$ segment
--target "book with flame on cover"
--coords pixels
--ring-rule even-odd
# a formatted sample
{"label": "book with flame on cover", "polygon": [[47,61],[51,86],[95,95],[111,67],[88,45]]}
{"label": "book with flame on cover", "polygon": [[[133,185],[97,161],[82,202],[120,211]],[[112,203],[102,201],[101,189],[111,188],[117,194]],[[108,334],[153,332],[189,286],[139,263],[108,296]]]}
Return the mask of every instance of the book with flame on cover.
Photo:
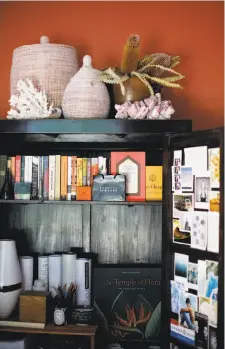
{"label": "book with flame on cover", "polygon": [[145,152],[111,152],[111,174],[124,174],[126,177],[126,191],[127,201],[145,201],[145,161],[146,155],[145,157]]}
{"label": "book with flame on cover", "polygon": [[161,268],[151,265],[144,266],[100,265],[94,268],[93,289],[94,304],[97,324],[99,325],[99,335],[107,340],[124,343],[134,343],[139,344],[140,348],[144,349],[152,345],[160,345],[161,315]]}

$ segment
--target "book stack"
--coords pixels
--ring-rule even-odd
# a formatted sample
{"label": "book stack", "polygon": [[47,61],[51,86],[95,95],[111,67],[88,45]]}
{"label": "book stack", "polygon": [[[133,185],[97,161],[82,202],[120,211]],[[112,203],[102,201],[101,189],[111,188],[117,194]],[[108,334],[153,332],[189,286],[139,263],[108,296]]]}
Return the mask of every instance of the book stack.
{"label": "book stack", "polygon": [[[63,156],[59,155],[39,156],[25,156],[18,155],[10,158],[10,169],[13,185],[17,183],[31,183],[31,193],[30,198],[34,200],[42,199],[45,200],[77,200],[77,187],[91,187],[94,175],[107,173],[106,162],[106,158],[101,156],[94,158],[80,158],[76,156]],[[23,194],[21,194],[15,199],[24,199]]]}

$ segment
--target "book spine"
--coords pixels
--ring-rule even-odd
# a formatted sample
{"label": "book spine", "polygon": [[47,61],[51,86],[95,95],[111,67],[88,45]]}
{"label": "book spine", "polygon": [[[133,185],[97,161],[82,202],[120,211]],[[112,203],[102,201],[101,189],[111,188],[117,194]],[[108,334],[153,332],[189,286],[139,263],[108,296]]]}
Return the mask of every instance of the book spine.
{"label": "book spine", "polygon": [[7,156],[4,155],[0,155],[0,192],[4,184],[5,180],[6,173],[7,163]]}
{"label": "book spine", "polygon": [[32,156],[25,156],[25,161],[24,178],[24,182],[29,183],[33,182],[32,181]]}
{"label": "book spine", "polygon": [[83,158],[82,173],[82,184],[83,186],[87,186],[87,158]]}
{"label": "book spine", "polygon": [[43,159],[43,196],[44,200],[48,200],[49,194],[49,158],[48,156],[44,156]]}
{"label": "book spine", "polygon": [[91,186],[91,158],[88,158],[87,161],[87,186]]}
{"label": "book spine", "polygon": [[67,196],[67,174],[68,168],[67,170],[68,164],[67,156],[61,156],[61,200],[66,200]]}
{"label": "book spine", "polygon": [[38,199],[42,199],[43,197],[43,156],[39,156],[39,160],[38,177]]}
{"label": "book spine", "polygon": [[15,183],[16,167],[16,159],[14,155],[11,159],[11,168],[12,182],[13,187]]}
{"label": "book spine", "polygon": [[83,182],[83,159],[81,158],[77,158],[77,186],[82,186]]}
{"label": "book spine", "polygon": [[100,156],[98,158],[98,173],[101,174],[102,174],[103,168],[103,158],[104,157]]}
{"label": "book spine", "polygon": [[55,200],[60,200],[60,184],[61,168],[61,157],[60,155],[56,155],[56,159],[55,174]]}
{"label": "book spine", "polygon": [[21,168],[21,156],[17,155],[16,158],[16,173],[15,180],[16,182],[20,182]]}
{"label": "book spine", "polygon": [[92,158],[91,161],[91,185],[93,182],[94,176],[98,175],[98,158]]}
{"label": "book spine", "polygon": [[71,201],[71,190],[72,174],[72,157],[70,156],[68,156],[68,162],[67,177],[67,200],[70,201]]}
{"label": "book spine", "polygon": [[54,200],[55,198],[55,155],[50,155],[49,158],[49,200]]}
{"label": "book spine", "polygon": [[38,156],[33,156],[32,159],[32,183],[31,198],[33,199],[37,199],[38,195],[38,169],[39,161]]}
{"label": "book spine", "polygon": [[7,158],[7,164],[8,176],[9,184],[11,187],[12,183],[12,158],[13,157],[9,156]]}
{"label": "book spine", "polygon": [[76,194],[77,178],[77,158],[76,156],[72,156],[72,160],[70,161],[72,161],[71,168],[72,166],[71,179],[71,200],[76,200]]}
{"label": "book spine", "polygon": [[20,179],[20,182],[24,182],[24,178],[25,168],[25,156],[21,156],[21,170],[20,174],[21,172],[20,177],[21,175]]}

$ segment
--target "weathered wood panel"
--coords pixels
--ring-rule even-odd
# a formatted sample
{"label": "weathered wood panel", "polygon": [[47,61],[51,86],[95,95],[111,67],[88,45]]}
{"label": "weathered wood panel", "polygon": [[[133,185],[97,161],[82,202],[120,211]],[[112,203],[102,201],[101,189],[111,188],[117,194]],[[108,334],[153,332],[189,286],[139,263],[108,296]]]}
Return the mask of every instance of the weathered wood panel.
{"label": "weathered wood panel", "polygon": [[103,205],[97,205],[92,207],[91,220],[91,250],[94,252],[99,254],[99,261],[102,263],[161,263],[161,258],[162,224],[162,208],[160,205],[150,206],[135,206],[131,207],[125,206]]}
{"label": "weathered wood panel", "polygon": [[[1,205],[1,222],[4,216],[7,220],[8,228],[17,233],[17,236],[15,236],[16,240],[24,239],[28,245],[29,252],[52,253],[55,251],[68,251],[72,246],[83,247],[83,223],[82,218],[83,206],[81,205],[68,206],[48,204],[27,205],[10,204],[6,205]],[[1,231],[3,235],[7,230],[6,225],[4,222],[4,228],[1,223]],[[88,228],[84,229],[86,236],[88,232]],[[85,246],[89,243],[85,242]],[[21,249],[25,250],[25,246]]]}
{"label": "weathered wood panel", "polygon": [[104,263],[161,263],[162,215],[161,205],[145,206],[134,206],[130,207],[121,205],[91,205],[87,204],[83,205],[37,204],[28,205],[18,204],[2,204],[0,208],[0,236],[6,238],[16,238],[19,254],[25,254],[33,252],[46,253],[52,253],[56,251],[67,251],[72,247],[83,247],[86,252],[96,252],[99,256],[99,262]]}

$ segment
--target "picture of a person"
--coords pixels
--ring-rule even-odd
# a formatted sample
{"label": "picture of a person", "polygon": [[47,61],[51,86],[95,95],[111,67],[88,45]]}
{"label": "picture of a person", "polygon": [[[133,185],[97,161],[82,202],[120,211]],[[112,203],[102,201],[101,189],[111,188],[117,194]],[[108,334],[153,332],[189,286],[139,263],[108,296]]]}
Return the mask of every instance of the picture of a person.
{"label": "picture of a person", "polygon": [[191,228],[187,219],[186,217],[186,219],[184,229],[184,230],[189,231],[191,231]]}
{"label": "picture of a person", "polygon": [[203,180],[201,180],[201,185],[200,198],[200,202],[207,202],[207,187],[205,185],[205,181]]}
{"label": "picture of a person", "polygon": [[180,309],[180,320],[181,318],[180,325],[183,326],[187,327],[190,329],[194,330],[195,328],[195,322],[194,311],[191,306],[191,303],[190,298],[186,298],[186,307]]}

